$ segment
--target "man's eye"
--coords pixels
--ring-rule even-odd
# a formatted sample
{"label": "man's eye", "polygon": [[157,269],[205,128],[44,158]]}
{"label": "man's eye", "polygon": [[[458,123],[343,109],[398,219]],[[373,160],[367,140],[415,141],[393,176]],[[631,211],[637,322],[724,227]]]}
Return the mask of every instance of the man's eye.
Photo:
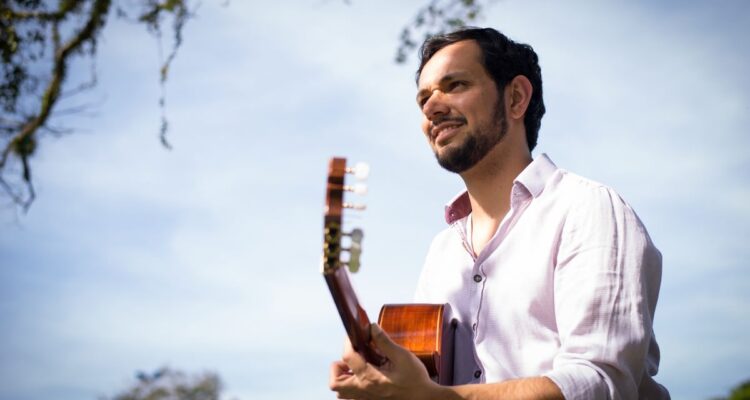
{"label": "man's eye", "polygon": [[449,84],[449,90],[453,90],[459,88],[463,86],[465,86],[466,83],[463,81],[454,81]]}

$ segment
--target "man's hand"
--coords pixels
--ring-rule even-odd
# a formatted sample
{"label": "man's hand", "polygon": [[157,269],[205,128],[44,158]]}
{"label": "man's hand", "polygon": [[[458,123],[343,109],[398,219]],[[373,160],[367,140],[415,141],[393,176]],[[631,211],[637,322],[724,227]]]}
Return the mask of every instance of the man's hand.
{"label": "man's hand", "polygon": [[373,341],[380,353],[387,357],[388,361],[383,366],[377,367],[367,363],[353,348],[347,338],[344,353],[341,361],[334,362],[331,367],[329,386],[331,390],[336,391],[338,399],[407,399],[411,400],[424,399],[435,399],[442,388],[430,379],[426,369],[416,356],[407,349],[396,344],[387,336],[377,324],[371,324],[371,331]]}

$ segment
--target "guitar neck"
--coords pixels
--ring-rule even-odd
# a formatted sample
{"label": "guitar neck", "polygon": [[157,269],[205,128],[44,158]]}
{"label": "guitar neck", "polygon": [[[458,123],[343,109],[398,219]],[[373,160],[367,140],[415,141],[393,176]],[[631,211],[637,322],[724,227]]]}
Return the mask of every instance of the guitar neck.
{"label": "guitar neck", "polygon": [[351,284],[347,270],[343,268],[339,268],[329,273],[324,274],[330,291],[350,340],[353,348],[365,358],[367,362],[379,366],[385,363],[386,359],[375,350],[371,341],[370,326],[370,320],[365,311],[361,305]]}

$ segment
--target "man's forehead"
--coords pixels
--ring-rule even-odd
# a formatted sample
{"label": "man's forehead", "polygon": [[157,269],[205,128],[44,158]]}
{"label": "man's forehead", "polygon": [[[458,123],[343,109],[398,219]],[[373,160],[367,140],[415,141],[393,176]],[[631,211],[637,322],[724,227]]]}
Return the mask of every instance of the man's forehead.
{"label": "man's forehead", "polygon": [[420,74],[418,81],[418,88],[422,88],[427,85],[439,82],[443,80],[465,74],[469,74],[484,69],[481,59],[481,50],[478,44],[473,40],[463,40],[446,46],[436,52],[425,64]]}

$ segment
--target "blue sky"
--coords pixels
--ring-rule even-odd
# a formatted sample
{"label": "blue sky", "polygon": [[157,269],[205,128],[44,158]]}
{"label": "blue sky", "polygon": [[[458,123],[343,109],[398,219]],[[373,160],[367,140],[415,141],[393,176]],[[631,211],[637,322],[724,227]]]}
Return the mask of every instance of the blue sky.
{"label": "blue sky", "polygon": [[[339,356],[343,332],[319,271],[323,192],[327,158],[336,154],[371,163],[367,212],[346,221],[365,230],[363,268],[354,281],[369,312],[375,316],[381,304],[409,301],[430,239],[442,226],[442,205],[462,187],[460,179],[439,169],[420,133],[413,78],[415,58],[405,67],[393,63],[399,30],[410,20],[422,2],[299,1],[279,3],[232,2],[227,8],[205,2],[185,30],[185,43],[172,67],[167,93],[172,151],[165,151],[158,143],[158,61],[156,43],[141,28],[113,19],[104,34],[97,63],[99,87],[80,101],[98,103],[93,117],[74,117],[61,121],[80,133],[44,141],[34,161],[38,198],[28,214],[17,218],[8,208],[0,221],[0,399],[84,399],[113,394],[133,381],[134,372],[168,365],[188,371],[214,370],[224,378],[227,395],[244,399],[333,398],[326,386],[329,363]],[[750,234],[750,136],[745,132],[750,123],[750,55],[746,42],[750,29],[750,5],[746,2],[567,2],[506,0],[492,4],[481,24],[496,27],[519,41],[530,43],[540,55],[547,109],[535,154],[546,153],[561,167],[611,185],[635,208],[664,256],[664,271],[655,327],[663,355],[659,377],[677,399],[707,399],[750,377],[748,245]]]}

